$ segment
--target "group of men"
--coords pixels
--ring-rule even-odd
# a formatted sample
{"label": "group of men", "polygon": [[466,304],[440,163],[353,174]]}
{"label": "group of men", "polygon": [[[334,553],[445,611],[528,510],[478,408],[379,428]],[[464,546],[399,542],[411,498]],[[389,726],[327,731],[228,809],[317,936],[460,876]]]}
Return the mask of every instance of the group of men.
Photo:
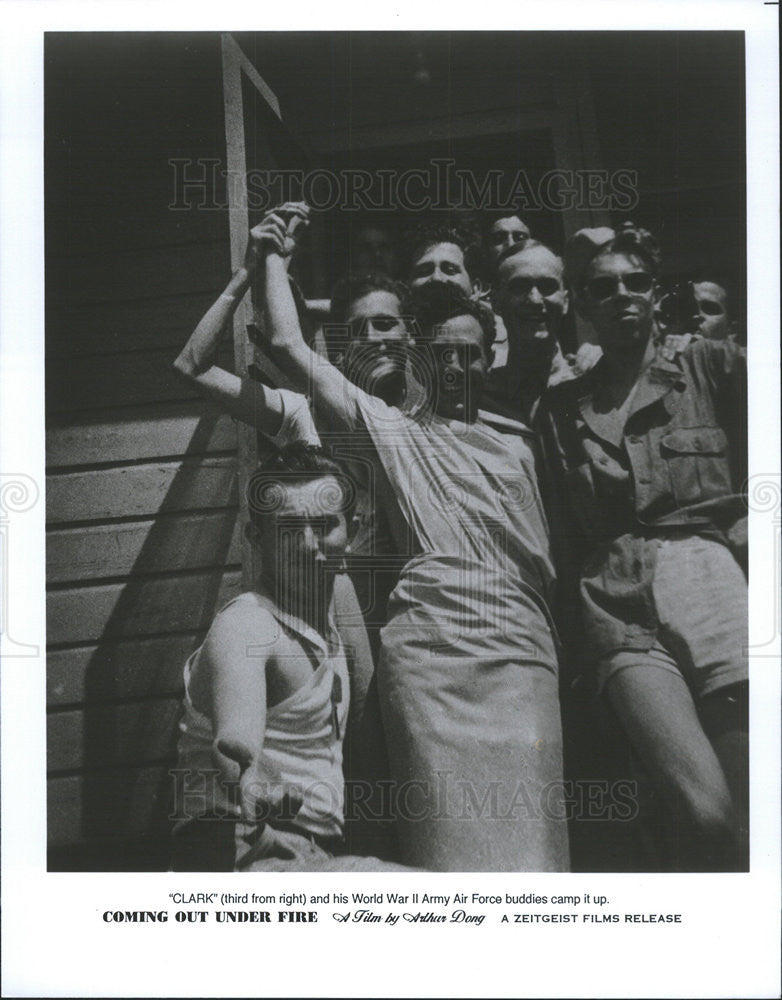
{"label": "group of men", "polygon": [[[649,234],[632,226],[583,230],[570,238],[563,257],[536,239],[518,214],[488,216],[480,242],[447,219],[415,227],[406,238],[405,283],[398,281],[399,253],[380,226],[364,226],[351,249],[352,273],[333,290],[326,318],[292,286],[287,270],[312,214],[296,202],[272,211],[251,233],[245,262],[198,325],[175,366],[219,406],[257,428],[276,449],[249,488],[250,533],[262,567],[257,588],[220,612],[204,644],[188,661],[180,762],[192,778],[175,833],[175,867],[331,870],[568,870],[578,813],[564,763],[560,693],[576,681],[610,707],[657,796],[668,826],[657,864],[677,870],[747,866],[746,579],[741,491],[744,460],[743,349],[734,343],[724,289],[712,282],[692,282],[662,295],[658,249]],[[238,378],[214,365],[217,345],[238,303],[251,288],[262,347],[301,390],[297,393]],[[595,335],[575,353],[562,350],[571,303]]]}

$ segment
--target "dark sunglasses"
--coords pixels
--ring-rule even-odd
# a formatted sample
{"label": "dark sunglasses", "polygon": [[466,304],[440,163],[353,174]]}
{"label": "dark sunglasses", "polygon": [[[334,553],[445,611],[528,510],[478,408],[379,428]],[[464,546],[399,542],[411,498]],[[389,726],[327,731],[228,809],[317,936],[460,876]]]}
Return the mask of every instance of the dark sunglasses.
{"label": "dark sunglasses", "polygon": [[542,297],[548,297],[560,291],[562,286],[556,278],[550,277],[545,277],[537,279],[524,277],[520,277],[513,280],[510,285],[512,292],[524,295],[528,295],[536,287]]}
{"label": "dark sunglasses", "polygon": [[653,277],[646,272],[632,272],[619,276],[604,276],[593,278],[586,282],[586,290],[590,297],[598,301],[603,301],[615,295],[621,285],[626,292],[637,294],[649,293],[653,285]]}

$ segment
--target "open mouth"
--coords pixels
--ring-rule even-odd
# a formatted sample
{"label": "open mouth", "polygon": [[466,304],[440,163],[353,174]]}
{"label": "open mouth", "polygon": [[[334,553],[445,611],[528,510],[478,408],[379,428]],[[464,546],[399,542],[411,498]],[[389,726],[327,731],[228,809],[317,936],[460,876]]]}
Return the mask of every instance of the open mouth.
{"label": "open mouth", "polygon": [[548,330],[545,313],[529,312],[521,312],[518,317],[519,326],[528,333],[532,333],[536,337],[544,337],[548,335]]}
{"label": "open mouth", "polygon": [[372,374],[376,377],[381,377],[404,370],[404,363],[403,359],[384,356],[376,356],[371,359],[368,366],[371,366]]}

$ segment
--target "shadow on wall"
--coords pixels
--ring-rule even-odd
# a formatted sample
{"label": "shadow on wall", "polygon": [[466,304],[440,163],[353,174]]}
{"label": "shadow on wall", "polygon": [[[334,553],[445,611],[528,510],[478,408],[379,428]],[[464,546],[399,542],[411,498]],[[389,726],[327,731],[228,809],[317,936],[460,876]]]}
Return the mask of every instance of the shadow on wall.
{"label": "shadow on wall", "polygon": [[[197,646],[218,607],[241,590],[237,477],[234,457],[204,455],[219,417],[201,416],[184,455],[172,467],[170,484],[151,522],[101,526],[100,550],[115,559],[121,579],[50,594],[49,616],[59,635],[68,636],[69,625],[98,637],[95,646],[57,650],[49,655],[49,686],[60,685],[58,702],[84,702],[78,709],[51,714],[48,729],[50,789],[49,814],[49,870],[162,870],[167,868],[171,781],[168,771],[174,761],[182,690],[182,668],[189,653]],[[141,529],[146,533],[131,565],[123,570],[123,549],[131,551]],[[139,469],[131,465],[121,471],[133,474]],[[161,465],[143,467],[159,473]]]}

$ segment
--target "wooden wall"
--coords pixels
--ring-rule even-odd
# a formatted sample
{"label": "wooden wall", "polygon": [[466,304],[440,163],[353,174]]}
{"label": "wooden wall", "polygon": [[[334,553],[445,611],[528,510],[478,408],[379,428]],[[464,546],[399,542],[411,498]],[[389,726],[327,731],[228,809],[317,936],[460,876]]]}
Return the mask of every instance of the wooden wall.
{"label": "wooden wall", "polygon": [[[174,210],[172,157],[225,159],[219,41],[217,36],[49,35],[46,44],[47,521],[48,641],[48,824],[51,868],[141,869],[165,866],[170,779],[184,660],[201,638],[217,607],[238,590],[240,578],[235,425],[203,404],[174,376],[170,364],[202,312],[230,275],[227,210]],[[231,365],[230,342],[222,363]]]}

